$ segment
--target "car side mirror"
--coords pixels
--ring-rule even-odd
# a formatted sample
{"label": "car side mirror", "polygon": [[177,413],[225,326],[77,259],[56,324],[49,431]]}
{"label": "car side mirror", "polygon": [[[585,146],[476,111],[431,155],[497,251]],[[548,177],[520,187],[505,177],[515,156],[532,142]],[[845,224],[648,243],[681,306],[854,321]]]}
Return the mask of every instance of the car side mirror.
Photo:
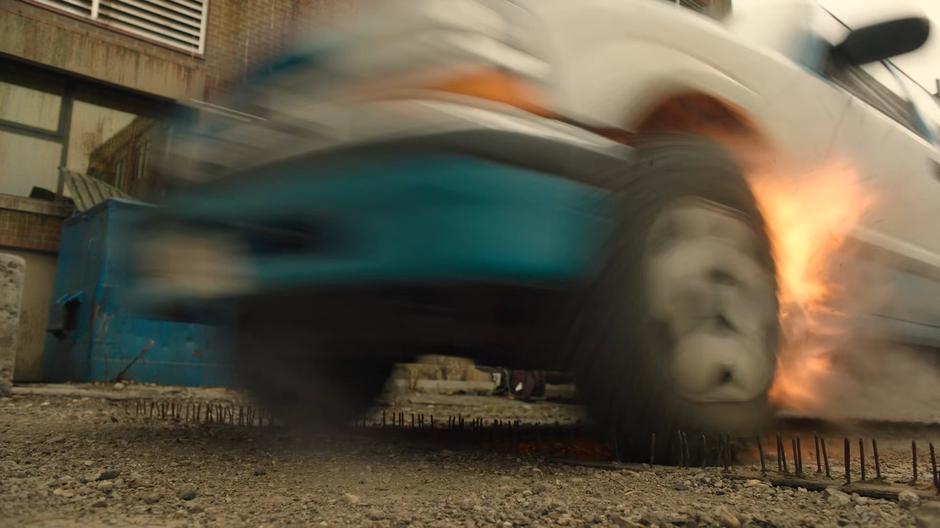
{"label": "car side mirror", "polygon": [[832,54],[844,61],[856,65],[860,65],[883,60],[913,51],[924,45],[929,37],[930,29],[930,22],[924,17],[907,17],[888,21],[862,27],[851,31],[843,41],[832,48]]}

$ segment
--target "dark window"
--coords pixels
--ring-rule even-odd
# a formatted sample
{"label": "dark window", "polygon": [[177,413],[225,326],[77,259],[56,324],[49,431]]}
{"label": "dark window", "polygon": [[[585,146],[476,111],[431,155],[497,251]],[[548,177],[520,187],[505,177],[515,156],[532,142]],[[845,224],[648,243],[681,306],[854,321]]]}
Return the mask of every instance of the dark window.
{"label": "dark window", "polygon": [[857,66],[833,62],[827,70],[827,76],[834,82],[845,89],[858,98],[891,118],[905,127],[919,135],[923,135],[915,109],[911,103],[880,82],[868,72]]}

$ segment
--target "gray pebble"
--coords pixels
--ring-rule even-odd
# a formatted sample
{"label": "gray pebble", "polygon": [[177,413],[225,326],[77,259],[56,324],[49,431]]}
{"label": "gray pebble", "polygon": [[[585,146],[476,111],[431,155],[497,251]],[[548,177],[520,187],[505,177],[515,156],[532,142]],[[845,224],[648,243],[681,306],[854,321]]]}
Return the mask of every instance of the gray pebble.
{"label": "gray pebble", "polygon": [[196,498],[197,494],[196,490],[191,488],[187,488],[179,491],[178,497],[182,500],[188,501]]}
{"label": "gray pebble", "polygon": [[910,509],[915,507],[919,505],[920,501],[919,496],[915,493],[909,490],[902,490],[898,495],[898,500],[900,505],[905,508]]}
{"label": "gray pebble", "polygon": [[118,470],[110,469],[99,472],[95,479],[99,481],[110,480],[117,478],[120,473]]}

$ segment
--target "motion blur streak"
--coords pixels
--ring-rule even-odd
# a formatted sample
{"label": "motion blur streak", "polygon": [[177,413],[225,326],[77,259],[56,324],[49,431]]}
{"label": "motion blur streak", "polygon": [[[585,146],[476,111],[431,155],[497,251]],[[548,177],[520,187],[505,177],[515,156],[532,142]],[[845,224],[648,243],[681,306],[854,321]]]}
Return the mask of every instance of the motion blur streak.
{"label": "motion blur streak", "polygon": [[874,196],[862,186],[854,170],[849,165],[833,162],[798,178],[775,172],[754,173],[750,179],[753,191],[764,214],[773,243],[779,284],[783,340],[775,379],[769,397],[778,406],[799,411],[813,411],[825,404],[820,386],[832,371],[832,348],[828,343],[842,332],[841,315],[827,303],[838,293],[829,278],[838,267],[840,249],[865,212],[875,203]]}

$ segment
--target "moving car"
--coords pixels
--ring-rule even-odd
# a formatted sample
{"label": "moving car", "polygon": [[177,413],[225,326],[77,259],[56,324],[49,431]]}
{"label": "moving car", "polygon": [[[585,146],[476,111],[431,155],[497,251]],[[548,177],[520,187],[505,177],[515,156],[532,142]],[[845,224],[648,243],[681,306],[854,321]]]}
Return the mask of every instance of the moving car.
{"label": "moving car", "polygon": [[852,235],[869,258],[886,264],[893,282],[916,293],[872,316],[901,340],[940,345],[940,239],[935,228],[940,212],[937,148],[916,106],[877,82],[863,67],[915,50],[927,40],[930,25],[922,18],[897,19],[846,32],[843,40],[830,44],[813,28],[827,13],[808,1],[767,1],[718,21],[653,0],[421,0],[406,3],[333,32],[323,31],[258,73],[221,110],[174,136],[165,171],[193,184],[171,196],[138,227],[137,298],[161,314],[208,313],[228,322],[234,335],[233,355],[248,385],[287,418],[344,419],[368,406],[394,363],[427,352],[460,354],[515,367],[573,371],[594,416],[620,436],[623,453],[648,449],[650,433],[675,431],[746,432],[764,425],[780,339],[778,285],[770,237],[745,173],[770,157],[803,168],[847,158],[882,198]]}

